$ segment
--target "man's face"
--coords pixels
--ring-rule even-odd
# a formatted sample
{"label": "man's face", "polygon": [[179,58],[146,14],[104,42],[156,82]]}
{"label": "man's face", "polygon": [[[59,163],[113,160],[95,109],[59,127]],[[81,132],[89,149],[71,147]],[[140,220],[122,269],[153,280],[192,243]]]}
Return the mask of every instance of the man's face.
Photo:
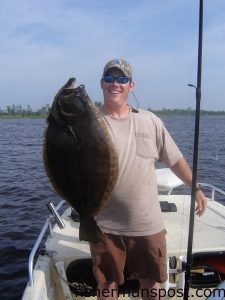
{"label": "man's face", "polygon": [[[127,83],[123,84],[118,83],[115,79],[112,83],[106,83],[102,78],[101,83],[101,87],[103,91],[104,98],[104,102],[107,106],[107,104],[111,106],[118,106],[118,107],[128,102],[128,97],[129,93],[133,88],[133,82],[128,81]],[[121,70],[114,68],[113,70],[113,68],[107,72],[107,75],[111,75],[115,77],[124,76],[123,72]]]}

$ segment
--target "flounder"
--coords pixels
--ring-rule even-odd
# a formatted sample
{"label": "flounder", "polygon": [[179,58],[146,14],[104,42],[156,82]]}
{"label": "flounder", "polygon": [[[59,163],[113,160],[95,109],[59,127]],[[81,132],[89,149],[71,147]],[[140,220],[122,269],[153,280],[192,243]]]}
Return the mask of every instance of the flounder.
{"label": "flounder", "polygon": [[43,158],[46,172],[56,192],[72,206],[80,214],[80,220],[79,239],[87,241],[94,242],[104,239],[104,235],[100,228],[95,221],[95,217],[98,213],[108,202],[112,191],[118,176],[118,159],[109,133],[102,114],[88,96],[83,85],[75,88],[75,78],[70,78],[66,84],[61,88],[55,97],[47,120],[48,125],[46,129],[44,137]]}

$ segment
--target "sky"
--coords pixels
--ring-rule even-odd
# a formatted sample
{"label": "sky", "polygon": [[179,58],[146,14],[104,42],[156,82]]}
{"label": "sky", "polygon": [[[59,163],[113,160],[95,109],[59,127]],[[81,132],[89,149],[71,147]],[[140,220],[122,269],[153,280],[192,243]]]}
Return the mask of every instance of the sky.
{"label": "sky", "polygon": [[[197,77],[198,29],[199,0],[123,0],[119,1],[101,0],[1,0],[0,21],[0,108],[4,109],[8,105],[21,105],[25,108],[29,105],[35,110],[52,103],[54,96],[62,85],[71,77],[75,77],[77,85],[84,84],[88,94],[93,101],[103,101],[102,92],[99,84],[103,68],[107,61],[113,58],[123,58],[129,61],[132,67],[135,86],[134,92],[141,108],[146,109],[179,108],[177,109],[195,108],[195,89],[186,85],[190,83],[196,85]],[[225,0],[204,0],[204,19],[202,73],[202,91],[201,108],[207,110],[225,110],[225,86],[223,77],[225,73]],[[136,106],[136,102],[131,93],[129,100],[131,105]]]}

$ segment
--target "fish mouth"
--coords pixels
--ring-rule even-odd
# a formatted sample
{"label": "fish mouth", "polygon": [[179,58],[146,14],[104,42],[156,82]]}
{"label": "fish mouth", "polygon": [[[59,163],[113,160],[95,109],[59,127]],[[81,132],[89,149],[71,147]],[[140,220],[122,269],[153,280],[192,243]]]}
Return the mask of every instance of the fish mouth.
{"label": "fish mouth", "polygon": [[75,85],[75,80],[72,80],[68,86],[64,88],[64,89],[61,96],[58,101],[58,110],[65,121],[68,121],[78,117],[84,114],[85,112],[85,108],[89,98],[85,90],[85,86],[81,85],[76,88]]}
{"label": "fish mouth", "polygon": [[75,85],[76,79],[74,78],[70,78],[67,82],[64,87],[64,89],[70,91],[71,90],[75,90]]}
{"label": "fish mouth", "polygon": [[75,84],[76,78],[70,78],[60,89],[54,98],[54,99],[47,121],[48,123],[52,121],[61,126],[69,125],[75,124],[76,121],[83,119],[85,114],[87,110],[88,105],[91,101],[87,94],[85,90],[85,86],[81,85],[75,88]]}

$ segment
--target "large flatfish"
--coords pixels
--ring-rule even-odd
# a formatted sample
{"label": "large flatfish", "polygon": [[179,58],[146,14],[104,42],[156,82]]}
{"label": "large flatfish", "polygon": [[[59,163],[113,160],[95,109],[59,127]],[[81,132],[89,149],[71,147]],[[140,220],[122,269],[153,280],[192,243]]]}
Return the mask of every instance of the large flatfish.
{"label": "large flatfish", "polygon": [[75,78],[70,78],[66,84],[61,88],[55,97],[47,120],[48,125],[45,133],[44,140],[43,155],[45,170],[54,188],[62,198],[69,202],[72,207],[79,213],[80,217],[79,239],[92,242],[96,242],[104,238],[104,235],[100,228],[95,221],[95,215],[107,204],[118,176],[118,159],[109,133],[103,117],[101,113],[88,96],[83,85],[75,88]]}

